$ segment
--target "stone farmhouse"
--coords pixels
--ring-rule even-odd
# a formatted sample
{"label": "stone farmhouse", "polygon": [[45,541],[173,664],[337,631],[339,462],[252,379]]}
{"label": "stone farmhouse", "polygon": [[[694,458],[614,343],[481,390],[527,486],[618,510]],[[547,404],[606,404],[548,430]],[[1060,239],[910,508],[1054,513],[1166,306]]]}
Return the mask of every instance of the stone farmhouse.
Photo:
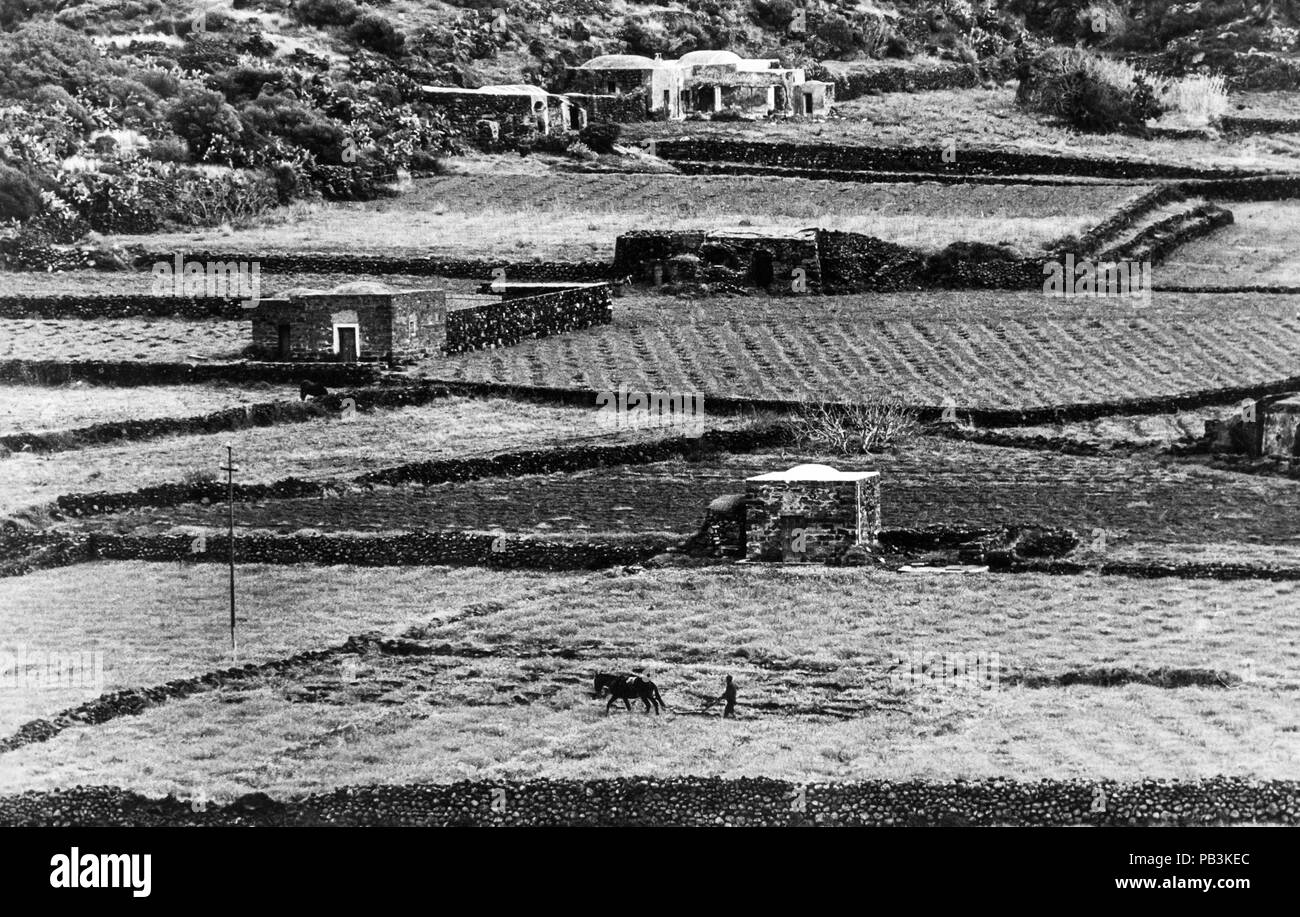
{"label": "stone farmhouse", "polygon": [[444,340],[447,308],[445,291],[433,289],[394,291],[372,283],[343,284],[331,291],[293,290],[278,298],[257,300],[252,316],[252,347],[260,358],[276,361],[395,361],[414,359],[437,350]]}
{"label": "stone farmhouse", "polygon": [[450,122],[478,140],[486,142],[498,141],[536,132],[545,135],[562,133],[568,130],[579,130],[587,124],[587,110],[567,97],[548,92],[539,86],[519,84],[468,89],[457,87],[421,86],[423,100],[442,109]]}
{"label": "stone farmhouse", "polygon": [[602,55],[568,70],[570,86],[575,92],[610,96],[643,94],[646,114],[678,121],[693,113],[712,113],[728,110],[756,116],[775,115],[810,117],[826,114],[833,100],[833,86],[820,81],[807,81],[803,69],[782,67],[778,59],[745,59],[730,51],[693,51],[674,61],[635,55]]}

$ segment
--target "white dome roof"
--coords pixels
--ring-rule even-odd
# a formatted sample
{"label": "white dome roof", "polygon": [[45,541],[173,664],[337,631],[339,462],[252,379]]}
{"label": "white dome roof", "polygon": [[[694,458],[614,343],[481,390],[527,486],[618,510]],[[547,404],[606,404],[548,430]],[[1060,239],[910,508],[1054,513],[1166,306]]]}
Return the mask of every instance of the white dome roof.
{"label": "white dome roof", "polygon": [[679,60],[680,64],[700,66],[738,63],[742,59],[733,52],[725,50],[700,50],[689,52],[681,56]]}
{"label": "white dome roof", "polygon": [[611,54],[596,57],[581,65],[579,69],[608,70],[640,70],[669,68],[675,66],[675,62],[656,60],[641,55],[627,55]]}

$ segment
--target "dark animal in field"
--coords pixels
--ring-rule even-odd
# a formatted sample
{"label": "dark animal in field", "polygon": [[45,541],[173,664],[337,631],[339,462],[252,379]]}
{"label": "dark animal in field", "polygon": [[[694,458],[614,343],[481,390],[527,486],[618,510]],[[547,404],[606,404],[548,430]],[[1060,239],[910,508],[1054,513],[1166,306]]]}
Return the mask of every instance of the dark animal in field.
{"label": "dark animal in field", "polygon": [[643,676],[630,673],[614,674],[610,673],[600,673],[595,676],[593,697],[600,698],[606,690],[611,695],[606,707],[606,714],[617,701],[622,700],[627,710],[631,712],[631,700],[638,699],[644,704],[645,712],[649,712],[652,706],[656,715],[660,714],[660,706],[667,708],[654,682]]}
{"label": "dark animal in field", "polygon": [[318,400],[328,395],[328,391],[324,385],[308,380],[303,380],[300,385],[300,401],[305,401],[306,397],[310,396]]}

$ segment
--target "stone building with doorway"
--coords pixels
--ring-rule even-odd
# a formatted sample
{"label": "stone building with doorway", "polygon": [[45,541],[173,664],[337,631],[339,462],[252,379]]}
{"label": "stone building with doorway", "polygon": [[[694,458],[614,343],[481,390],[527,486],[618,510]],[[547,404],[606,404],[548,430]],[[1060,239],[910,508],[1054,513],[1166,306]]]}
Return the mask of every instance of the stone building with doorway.
{"label": "stone building with doorway", "polygon": [[867,551],[877,546],[881,526],[880,473],[872,471],[840,471],[823,464],[802,464],[785,471],[772,472],[747,479],[744,524],[745,555],[748,560],[804,563],[841,561],[852,550]]}
{"label": "stone building with doorway", "polygon": [[686,71],[677,62],[635,55],[612,54],[598,56],[577,67],[568,68],[569,88],[577,93],[612,96],[637,95],[644,98],[644,111],[647,116],[675,120],[683,118],[682,96]]}
{"label": "stone building with doorway", "polygon": [[438,351],[446,337],[447,304],[445,291],[431,289],[395,291],[375,283],[345,284],[330,291],[292,290],[277,298],[257,300],[252,313],[252,351],[258,358],[271,361],[332,361],[343,362],[376,361],[397,362],[413,360]]}
{"label": "stone building with doorway", "polygon": [[421,95],[425,102],[442,110],[450,123],[464,131],[469,138],[488,144],[497,141],[507,141],[534,133],[546,135],[581,129],[587,122],[587,111],[566,96],[550,93],[538,86],[518,84],[467,89],[459,87],[421,86]]}
{"label": "stone building with doorway", "polygon": [[[756,117],[771,115],[798,116],[806,104],[798,89],[805,81],[804,69],[783,67],[778,59],[746,59],[730,51],[693,51],[676,60],[653,59],[637,55],[602,55],[568,70],[570,88],[579,93],[598,93],[607,96],[638,94],[644,98],[644,115],[680,121],[692,113],[709,114],[726,110]],[[828,105],[825,90],[819,90],[815,98]]]}

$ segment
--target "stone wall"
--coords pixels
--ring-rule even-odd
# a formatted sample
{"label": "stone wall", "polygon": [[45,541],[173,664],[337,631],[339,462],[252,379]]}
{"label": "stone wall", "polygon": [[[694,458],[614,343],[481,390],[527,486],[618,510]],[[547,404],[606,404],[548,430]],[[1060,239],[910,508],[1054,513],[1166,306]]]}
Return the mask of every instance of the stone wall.
{"label": "stone wall", "polygon": [[658,140],[655,145],[656,155],[668,161],[728,162],[755,165],[838,171],[913,172],[967,175],[1048,175],[1124,179],[1232,179],[1260,173],[1241,170],[1211,169],[1154,163],[962,148],[953,162],[945,162],[943,146],[882,148],[837,145],[747,141],[710,137]]}
{"label": "stone wall", "polygon": [[944,63],[933,66],[919,66],[904,64],[888,64],[874,65],[868,70],[856,70],[831,74],[822,68],[810,68],[808,75],[810,79],[824,79],[834,84],[836,100],[846,101],[870,94],[893,92],[910,92],[975,88],[982,84],[980,73],[973,67],[956,63]]}
{"label": "stone wall", "polygon": [[644,89],[616,94],[604,94],[573,92],[564,94],[567,98],[587,111],[589,124],[599,122],[631,123],[647,120],[647,95]]}
{"label": "stone wall", "polygon": [[107,361],[9,360],[0,362],[0,383],[40,385],[61,385],[79,381],[92,384],[118,386],[142,386],[203,383],[217,381],[241,383],[259,382],[296,384],[305,379],[332,387],[368,386],[378,380],[379,372],[375,365],[335,363],[294,364],[249,362],[217,363],[183,363]]}
{"label": "stone wall", "polygon": [[125,318],[138,316],[204,319],[242,320],[249,317],[249,309],[243,306],[243,300],[236,298],[208,297],[185,297],[150,295],[69,295],[47,296],[0,296],[0,319],[80,319]]}
{"label": "stone wall", "polygon": [[0,445],[13,451],[26,449],[36,453],[59,452],[112,442],[149,440],[168,436],[197,435],[307,421],[337,414],[345,398],[351,399],[357,411],[421,405],[449,395],[444,387],[415,387],[368,390],[347,390],[309,401],[284,401],[249,404],[203,415],[187,417],[168,417],[108,422],[67,430],[0,435]]}
{"label": "stone wall", "polygon": [[[669,437],[619,445],[589,445],[498,454],[490,457],[454,458],[405,464],[359,475],[350,481],[309,481],[291,477],[267,484],[234,484],[234,498],[240,502],[314,496],[345,486],[371,487],[379,485],[432,484],[497,477],[577,471],[623,464],[643,464],[677,458],[696,459],[722,452],[748,451],[782,442],[789,435],[785,427],[774,427],[734,431],[709,431],[698,437]],[[224,482],[168,483],[126,492],[103,492],[60,495],[52,505],[61,514],[78,517],[106,514],[139,507],[163,507],[197,502],[226,500],[227,490]]]}
{"label": "stone wall", "polygon": [[[369,255],[346,252],[316,252],[270,253],[255,256],[247,253],[217,253],[196,251],[184,254],[190,260],[258,261],[262,278],[275,274],[288,275],[308,273],[431,276],[452,278],[487,279],[496,276],[495,271],[502,270],[508,280],[593,281],[608,279],[610,269],[608,263],[592,261],[581,262],[505,261],[497,259],[452,259],[418,256]],[[174,253],[138,250],[134,262],[137,267],[146,266],[158,260],[174,257]]]}
{"label": "stone wall", "polygon": [[0,823],[17,826],[76,825],[268,825],[547,826],[1123,826],[1300,824],[1300,783],[1292,780],[1258,780],[1235,777],[1130,782],[1071,780],[860,781],[800,783],[766,778],[672,777],[630,777],[585,780],[465,781],[449,784],[347,786],[287,801],[274,800],[260,793],[200,808],[172,796],[156,799],[114,787],[81,787],[0,797]]}
{"label": "stone wall", "polygon": [[495,303],[453,310],[447,314],[445,354],[453,354],[476,349],[508,346],[526,339],[552,335],[612,322],[612,288],[607,284],[595,284],[536,296],[508,299]]}

